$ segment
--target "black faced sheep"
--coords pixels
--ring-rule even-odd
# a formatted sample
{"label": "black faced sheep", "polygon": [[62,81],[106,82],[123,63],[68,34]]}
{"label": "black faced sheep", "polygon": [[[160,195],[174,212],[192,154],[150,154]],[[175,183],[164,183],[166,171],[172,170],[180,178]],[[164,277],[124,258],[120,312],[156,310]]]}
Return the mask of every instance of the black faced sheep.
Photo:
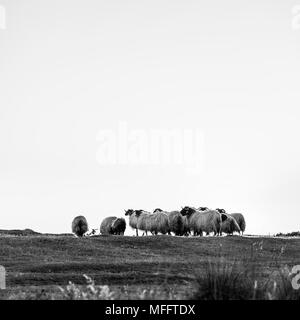
{"label": "black faced sheep", "polygon": [[199,211],[193,208],[189,207],[185,207],[181,210],[181,214],[188,217],[189,226],[190,230],[194,232],[194,235],[198,235],[202,236],[204,232],[209,233],[214,231],[214,235],[219,235],[221,230],[221,226],[222,220],[226,221],[227,217],[225,215],[221,216],[221,214],[214,210],[203,211]]}

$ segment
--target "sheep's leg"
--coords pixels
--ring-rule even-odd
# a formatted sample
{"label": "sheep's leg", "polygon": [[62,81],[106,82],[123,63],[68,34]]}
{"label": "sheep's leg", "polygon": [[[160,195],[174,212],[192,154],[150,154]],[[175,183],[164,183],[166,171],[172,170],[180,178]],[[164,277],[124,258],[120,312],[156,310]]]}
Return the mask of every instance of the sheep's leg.
{"label": "sheep's leg", "polygon": [[136,229],[136,236],[138,236],[138,229]]}

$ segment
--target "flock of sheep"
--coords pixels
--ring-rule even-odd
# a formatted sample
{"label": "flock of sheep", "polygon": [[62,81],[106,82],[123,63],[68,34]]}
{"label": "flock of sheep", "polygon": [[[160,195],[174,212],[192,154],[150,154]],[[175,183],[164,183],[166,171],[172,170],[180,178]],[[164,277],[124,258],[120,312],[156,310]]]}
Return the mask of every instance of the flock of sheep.
{"label": "flock of sheep", "polygon": [[[245,217],[240,213],[228,213],[223,209],[217,209],[213,210],[206,207],[195,208],[186,206],[179,211],[174,211],[168,212],[158,208],[151,213],[143,210],[135,210],[131,209],[125,210],[125,216],[129,216],[129,223],[130,227],[136,230],[136,236],[138,236],[138,230],[143,231],[143,235],[150,233],[153,235],[164,234],[180,236],[188,236],[190,235],[199,236],[214,234],[214,236],[222,235],[223,233],[231,235],[235,232],[244,234],[246,226]],[[126,227],[126,219],[113,216],[104,219],[101,224],[100,229],[100,234],[105,235],[124,235]],[[77,216],[72,223],[72,232],[79,237],[87,235],[88,229],[88,224],[85,216]],[[94,228],[89,235],[96,234]]]}

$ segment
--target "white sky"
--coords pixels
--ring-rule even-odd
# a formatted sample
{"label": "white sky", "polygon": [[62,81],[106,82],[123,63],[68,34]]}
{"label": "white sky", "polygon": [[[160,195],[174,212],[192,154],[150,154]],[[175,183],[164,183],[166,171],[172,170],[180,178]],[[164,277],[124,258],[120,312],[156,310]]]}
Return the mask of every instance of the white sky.
{"label": "white sky", "polygon": [[[109,215],[122,215],[126,208],[151,210],[157,207],[174,210],[186,205],[217,207],[245,213],[248,226],[247,233],[264,234],[300,230],[299,210],[300,154],[298,139],[300,135],[299,116],[300,90],[300,30],[292,29],[292,8],[300,2],[287,0],[217,0],[213,1],[169,0],[134,1],[64,0],[0,0],[6,11],[6,29],[0,32],[0,228],[30,228],[43,232],[70,232],[70,224],[75,215],[84,214],[92,227],[98,228],[102,219]],[[117,130],[120,121],[125,121],[131,129],[141,129],[147,133],[154,128],[183,130],[189,128],[201,130],[204,140],[202,173],[193,175],[176,165],[100,165],[96,158],[99,149],[98,132],[104,129]]]}

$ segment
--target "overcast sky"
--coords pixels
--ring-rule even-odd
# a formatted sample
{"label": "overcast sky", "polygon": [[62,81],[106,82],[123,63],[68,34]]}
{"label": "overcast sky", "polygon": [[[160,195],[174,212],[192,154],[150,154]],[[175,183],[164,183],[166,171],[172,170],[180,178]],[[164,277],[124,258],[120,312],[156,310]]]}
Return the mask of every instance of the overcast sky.
{"label": "overcast sky", "polygon": [[[70,232],[70,225],[74,215],[85,214],[92,228],[97,228],[104,217],[111,215],[122,216],[126,208],[152,210],[157,207],[172,211],[185,205],[219,207],[231,212],[244,212],[247,222],[247,233],[262,234],[300,230],[299,206],[300,164],[299,136],[300,70],[300,29],[292,28],[293,9],[300,1],[280,0],[217,0],[213,1],[169,0],[134,1],[120,0],[42,0],[0,0],[6,14],[6,28],[0,31],[0,228],[29,228],[43,232]],[[186,164],[171,163],[151,163],[149,153],[153,130],[175,130],[180,138],[190,129],[194,140],[200,135],[196,161],[202,170],[190,171]],[[101,155],[105,156],[117,145],[129,152],[140,148],[132,139],[125,146],[120,137],[122,125],[130,135],[137,135],[148,154],[143,161],[132,163],[123,159],[118,152],[113,154],[110,163],[101,162]],[[174,145],[180,147],[179,138]],[[113,139],[107,139],[108,132]]]}

